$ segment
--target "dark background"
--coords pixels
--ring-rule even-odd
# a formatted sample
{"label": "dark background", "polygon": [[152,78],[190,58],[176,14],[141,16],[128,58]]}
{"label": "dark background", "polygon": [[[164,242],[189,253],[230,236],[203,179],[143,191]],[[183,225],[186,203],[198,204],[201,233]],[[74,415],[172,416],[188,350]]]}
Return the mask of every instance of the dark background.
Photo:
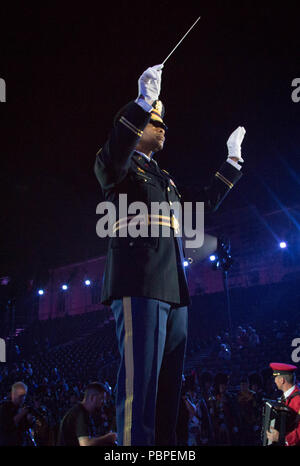
{"label": "dark background", "polygon": [[0,276],[7,275],[25,279],[42,275],[48,268],[90,258],[105,253],[106,242],[96,236],[96,204],[101,201],[99,186],[93,172],[95,153],[107,138],[114,115],[120,107],[137,96],[137,79],[148,66],[161,63],[182,36],[201,14],[202,18],[166,64],[163,73],[161,98],[166,106],[165,120],[169,127],[164,151],[156,156],[161,166],[169,171],[179,183],[204,185],[227,157],[226,140],[236,127],[243,124],[247,131],[242,148],[245,175],[234,192],[224,201],[224,211],[254,203],[261,213],[279,208],[278,201],[285,206],[299,205],[300,135],[300,105],[291,100],[293,78],[300,77],[299,56],[299,3],[290,1],[283,2],[213,1],[182,2],[176,6],[173,1],[141,2],[64,2],[58,3],[14,2],[0,7],[1,35],[0,77],[6,80],[8,102],[0,104],[1,131],[0,138],[1,165],[0,170],[1,199]]}

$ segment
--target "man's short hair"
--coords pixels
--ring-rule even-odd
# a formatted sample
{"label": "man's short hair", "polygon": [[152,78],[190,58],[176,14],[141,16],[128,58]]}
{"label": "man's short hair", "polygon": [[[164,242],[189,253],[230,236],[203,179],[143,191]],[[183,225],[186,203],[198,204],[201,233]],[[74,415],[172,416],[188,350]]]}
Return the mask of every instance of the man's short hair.
{"label": "man's short hair", "polygon": [[103,383],[99,382],[92,382],[86,386],[84,393],[84,398],[91,395],[100,394],[107,392],[107,389]]}
{"label": "man's short hair", "polygon": [[295,383],[296,378],[295,373],[289,373],[281,376],[286,380],[286,382],[289,384],[294,385]]}
{"label": "man's short hair", "polygon": [[19,381],[17,382],[16,382],[12,385],[11,390],[13,392],[17,391],[16,390],[21,388],[22,389],[26,391],[27,393],[28,389],[27,385],[20,381]]}

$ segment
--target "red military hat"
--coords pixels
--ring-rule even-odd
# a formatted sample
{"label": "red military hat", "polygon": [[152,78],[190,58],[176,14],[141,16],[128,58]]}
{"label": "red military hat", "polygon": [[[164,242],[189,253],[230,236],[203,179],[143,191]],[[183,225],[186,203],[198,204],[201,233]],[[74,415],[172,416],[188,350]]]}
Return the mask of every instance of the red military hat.
{"label": "red military hat", "polygon": [[273,372],[273,376],[284,375],[293,373],[297,370],[297,366],[292,365],[288,364],[280,363],[273,362],[275,363],[270,363],[270,367],[272,368]]}

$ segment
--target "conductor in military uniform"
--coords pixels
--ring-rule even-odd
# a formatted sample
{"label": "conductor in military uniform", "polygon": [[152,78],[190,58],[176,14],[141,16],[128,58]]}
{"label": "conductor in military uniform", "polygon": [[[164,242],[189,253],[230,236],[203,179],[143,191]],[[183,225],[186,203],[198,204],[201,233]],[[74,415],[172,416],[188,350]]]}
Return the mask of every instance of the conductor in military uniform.
{"label": "conductor in military uniform", "polygon": [[[270,367],[272,368],[273,372],[274,381],[278,389],[283,392],[282,401],[286,406],[288,406],[293,414],[292,421],[289,423],[285,437],[285,446],[300,446],[300,390],[296,383],[296,378],[295,374],[297,367],[293,365],[280,363],[270,363]],[[277,443],[279,439],[279,431],[271,427],[269,432],[267,432],[267,438],[272,443]]]}
{"label": "conductor in military uniform", "polygon": [[[118,373],[116,403],[116,414],[119,445],[176,445],[176,427],[187,335],[187,309],[189,297],[184,265],[184,251],[181,236],[174,233],[178,231],[178,220],[172,210],[168,219],[163,215],[148,215],[148,222],[169,230],[169,236],[144,236],[132,237],[120,234],[133,218],[129,215],[117,219],[113,227],[114,235],[110,236],[102,289],[102,303],[111,306],[116,322],[116,331],[121,361]],[[232,133],[227,143],[229,154],[221,168],[215,173],[209,186],[202,189],[187,189],[180,191],[169,173],[161,169],[152,156],[163,149],[167,127],[164,121],[164,106],[159,99],[163,65],[157,65],[147,69],[140,77],[138,83],[138,97],[124,106],[117,114],[109,138],[96,154],[95,171],[104,199],[119,207],[119,195],[127,193],[128,203],[140,201],[150,207],[153,202],[167,202],[171,207],[174,202],[197,200],[204,203],[207,211],[214,211],[241,177],[241,144],[246,130],[242,126]]]}

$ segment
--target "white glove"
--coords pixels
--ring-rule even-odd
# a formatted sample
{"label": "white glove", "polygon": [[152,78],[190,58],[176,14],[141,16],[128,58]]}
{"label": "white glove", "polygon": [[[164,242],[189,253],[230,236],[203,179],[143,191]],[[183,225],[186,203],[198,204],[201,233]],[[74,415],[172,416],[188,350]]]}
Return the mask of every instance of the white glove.
{"label": "white glove", "polygon": [[164,64],[159,64],[161,65],[156,65],[147,69],[140,77],[138,81],[138,96],[143,96],[146,101],[151,105],[156,100],[158,100],[160,94],[161,86],[161,79],[162,71]]}
{"label": "white glove", "polygon": [[228,140],[227,142],[228,152],[228,157],[231,158],[237,158],[239,162],[244,162],[244,161],[241,155],[241,145],[245,135],[246,131],[244,127],[238,127],[231,135]]}

